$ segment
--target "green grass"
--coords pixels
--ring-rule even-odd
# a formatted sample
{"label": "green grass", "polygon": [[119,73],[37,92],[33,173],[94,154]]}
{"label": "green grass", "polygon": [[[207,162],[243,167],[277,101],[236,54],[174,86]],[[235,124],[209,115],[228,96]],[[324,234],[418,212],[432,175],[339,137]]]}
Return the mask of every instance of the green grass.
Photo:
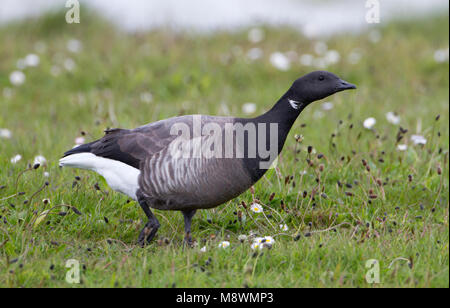
{"label": "green grass", "polygon": [[[193,220],[193,236],[199,246],[183,250],[183,219],[181,213],[154,211],[162,226],[154,243],[143,249],[135,244],[145,217],[139,206],[122,195],[111,191],[98,175],[84,171],[58,168],[57,161],[63,152],[73,146],[75,138],[85,131],[87,141],[101,137],[106,126],[130,128],[176,115],[196,113],[243,116],[241,105],[246,102],[256,102],[258,114],[270,108],[296,78],[314,69],[295,62],[289,71],[281,72],[270,65],[269,58],[272,51],[314,53],[314,43],[289,28],[265,28],[265,40],[257,44],[248,43],[246,31],[210,35],[182,34],[161,30],[131,35],[120,32],[103,20],[86,11],[80,25],[66,25],[60,13],[0,27],[0,127],[12,130],[12,139],[0,139],[0,285],[6,287],[244,287],[449,287],[448,164],[449,127],[449,62],[437,63],[433,57],[435,50],[448,47],[448,16],[388,24],[380,28],[381,40],[372,44],[367,34],[345,35],[327,40],[328,47],[339,51],[342,61],[326,68],[358,86],[358,90],[327,98],[335,104],[333,110],[323,111],[319,102],[308,107],[294,125],[279,161],[277,172],[271,171],[254,186],[254,195],[249,191],[216,209],[199,211]],[[16,67],[17,60],[34,51],[37,42],[45,43],[38,67],[25,69],[26,83],[16,87],[10,84],[9,75]],[[238,236],[252,232],[275,237],[273,248],[255,252],[250,247],[251,241],[239,242]],[[78,259],[83,266],[80,285],[70,285],[65,280],[67,259]],[[396,111],[401,117],[401,126],[408,129],[400,143],[409,144],[406,152],[397,151],[398,126],[386,121],[385,113]],[[381,285],[372,285],[365,282],[366,263],[371,258],[380,262]],[[47,165],[20,175],[39,153],[47,158]],[[264,206],[265,214],[246,212],[241,203],[251,204],[257,198]],[[245,53],[255,45],[264,51],[263,58],[254,62],[246,60]],[[66,43],[73,38],[82,41],[83,51],[74,54],[66,50]],[[425,146],[413,145],[409,137],[416,133],[424,135],[428,141]],[[357,48],[362,57],[358,64],[349,64],[346,55]],[[364,129],[362,123],[368,116],[378,119],[373,131]],[[61,65],[67,57],[76,63],[76,69],[69,73]],[[38,214],[51,209],[50,214],[38,224],[34,224]],[[153,96],[152,103],[143,102],[140,95],[149,91]],[[223,239],[232,242],[228,249],[219,249],[218,245]],[[54,65],[62,68],[57,78],[50,73]],[[9,159],[18,153],[24,157],[13,165]],[[289,231],[280,231],[278,226],[287,223]],[[302,142],[296,142],[294,134],[304,135]],[[66,205],[75,206],[82,214],[77,214]],[[315,153],[307,154],[307,146],[314,147]],[[368,162],[370,172],[363,167],[362,159]],[[93,188],[98,182],[101,190]]]}

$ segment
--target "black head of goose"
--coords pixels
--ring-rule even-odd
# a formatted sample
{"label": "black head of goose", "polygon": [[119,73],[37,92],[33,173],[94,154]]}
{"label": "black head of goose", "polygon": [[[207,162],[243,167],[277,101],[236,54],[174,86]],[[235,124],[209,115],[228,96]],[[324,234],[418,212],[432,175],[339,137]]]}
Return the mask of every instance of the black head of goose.
{"label": "black head of goose", "polygon": [[181,210],[185,221],[185,241],[191,242],[190,230],[191,220],[197,209],[205,209],[215,207],[236,197],[248,189],[261,178],[281,151],[290,130],[297,117],[308,104],[344,90],[357,88],[355,86],[326,71],[316,71],[297,79],[288,90],[269,111],[255,118],[220,117],[197,115],[181,116],[155,122],[133,129],[114,129],[105,131],[105,136],[98,140],[73,148],[65,153],[59,165],[92,170],[103,176],[110,187],[129,196],[138,202],[149,219],[138,239],[139,244],[143,245],[153,239],[160,224],[149,208],[164,210]]}

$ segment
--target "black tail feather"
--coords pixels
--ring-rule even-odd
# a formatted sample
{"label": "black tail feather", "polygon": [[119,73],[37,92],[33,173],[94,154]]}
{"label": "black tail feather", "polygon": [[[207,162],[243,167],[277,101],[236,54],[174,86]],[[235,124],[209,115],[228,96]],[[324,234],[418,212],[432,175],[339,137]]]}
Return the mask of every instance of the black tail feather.
{"label": "black tail feather", "polygon": [[86,143],[88,144],[83,144],[72,149],[64,153],[63,157],[65,157],[74,154],[78,153],[91,152],[91,144],[93,143]]}

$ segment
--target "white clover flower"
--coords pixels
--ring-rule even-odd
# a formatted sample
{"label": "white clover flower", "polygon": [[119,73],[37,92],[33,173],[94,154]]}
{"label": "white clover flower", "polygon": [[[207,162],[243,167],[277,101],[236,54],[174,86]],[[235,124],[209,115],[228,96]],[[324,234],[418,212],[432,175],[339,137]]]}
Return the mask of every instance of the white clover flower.
{"label": "white clover flower", "polygon": [[291,66],[289,58],[287,56],[280,52],[275,52],[270,55],[270,62],[273,66],[279,70],[284,71],[285,71],[289,70]]}
{"label": "white clover flower", "polygon": [[300,64],[304,66],[311,66],[313,64],[314,58],[311,54],[302,54],[304,55],[300,56]]}
{"label": "white clover flower", "polygon": [[289,229],[287,225],[288,224],[280,224],[279,226],[280,230],[284,231],[288,231]]}
{"label": "white clover flower", "polygon": [[327,52],[328,48],[327,44],[324,42],[322,41],[320,41],[315,43],[314,48],[315,52],[319,55],[323,55]]}
{"label": "white clover flower", "polygon": [[260,28],[253,28],[249,30],[248,35],[248,40],[252,43],[256,43],[260,42],[264,39],[265,35],[264,31]]}
{"label": "white clover flower", "polygon": [[76,53],[80,52],[82,48],[82,44],[79,40],[75,39],[70,39],[67,43],[66,48],[67,46],[68,51],[73,52],[71,53]]}
{"label": "white clover flower", "polygon": [[391,123],[392,124],[396,125],[400,123],[400,117],[396,114],[393,112],[388,112],[386,115],[386,117],[387,121]]}
{"label": "white clover flower", "polygon": [[448,62],[449,60],[449,48],[445,48],[447,49],[439,49],[435,51],[434,56],[435,61],[439,63]]}
{"label": "white clover flower", "polygon": [[40,61],[40,59],[38,55],[34,54],[28,54],[24,59],[26,66],[31,67],[35,67],[39,65]]}
{"label": "white clover flower", "polygon": [[11,158],[10,162],[14,164],[15,164],[21,160],[22,158],[23,157],[19,154],[15,155],[15,156]]}
{"label": "white clover flower", "polygon": [[246,115],[252,114],[256,112],[256,105],[255,103],[247,102],[242,105],[242,109],[243,113],[248,114]]}
{"label": "white clover flower", "polygon": [[247,235],[243,234],[242,234],[238,236],[238,240],[241,242],[245,242],[243,241],[247,240]]}
{"label": "white clover flower", "polygon": [[199,250],[202,252],[206,252],[207,251],[206,246],[204,246]]}
{"label": "white clover flower", "polygon": [[5,128],[0,128],[0,138],[9,139],[12,137],[12,134],[10,130]]}
{"label": "white clover flower", "polygon": [[323,110],[327,111],[333,109],[334,105],[332,102],[324,102],[321,106]]}
{"label": "white clover flower", "polygon": [[397,150],[402,151],[406,151],[408,147],[406,144],[398,144],[397,149]]}
{"label": "white clover flower", "polygon": [[256,48],[251,48],[247,53],[247,58],[250,60],[254,61],[259,59],[262,58],[263,54],[263,53],[262,49],[255,47]]}
{"label": "white clover flower", "polygon": [[219,245],[218,247],[221,248],[225,249],[226,248],[230,246],[230,242],[228,241],[222,241]]}
{"label": "white clover flower", "polygon": [[16,86],[22,85],[25,81],[26,78],[24,73],[21,71],[14,71],[10,74],[9,78],[11,83],[12,84]]}
{"label": "white clover flower", "polygon": [[149,92],[144,92],[140,94],[140,98],[142,102],[149,103],[151,103],[153,100],[153,95]]}
{"label": "white clover flower", "polygon": [[376,119],[372,117],[368,117],[370,118],[365,119],[363,123],[364,128],[368,129],[372,129],[376,123]]}
{"label": "white clover flower", "polygon": [[423,136],[419,135],[412,135],[411,138],[412,142],[416,145],[425,145],[427,143],[427,139]]}
{"label": "white clover flower", "polygon": [[34,164],[33,162],[34,166],[36,164],[42,165],[41,166],[45,164],[46,164],[47,161],[45,157],[41,155],[39,155],[34,158]]}
{"label": "white clover flower", "polygon": [[75,138],[75,143],[76,145],[80,145],[85,143],[85,138],[83,137],[79,137]]}
{"label": "white clover flower", "polygon": [[331,50],[327,51],[324,58],[327,64],[335,64],[339,62],[340,60],[340,55],[338,51],[334,50]]}
{"label": "white clover flower", "polygon": [[68,71],[72,71],[74,70],[76,66],[75,61],[70,58],[68,58],[64,60],[63,64],[64,68]]}
{"label": "white clover flower", "polygon": [[250,207],[251,211],[253,211],[255,213],[262,213],[263,211],[263,209],[261,205],[257,203],[253,203]]}

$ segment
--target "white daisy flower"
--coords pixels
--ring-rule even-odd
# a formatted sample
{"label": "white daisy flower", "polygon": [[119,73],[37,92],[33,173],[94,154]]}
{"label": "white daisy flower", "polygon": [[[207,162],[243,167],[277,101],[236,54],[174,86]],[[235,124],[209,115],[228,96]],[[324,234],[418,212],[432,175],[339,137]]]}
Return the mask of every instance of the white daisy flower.
{"label": "white daisy flower", "polygon": [[376,119],[372,117],[368,117],[370,118],[365,119],[363,123],[364,128],[368,129],[372,129],[376,123]]}
{"label": "white daisy flower", "polygon": [[23,157],[19,154],[15,155],[14,157],[12,157],[10,161],[11,161],[11,163],[15,164],[21,160],[22,158]]}
{"label": "white daisy flower", "polygon": [[321,106],[323,110],[327,111],[333,109],[334,105],[332,102],[324,102]]}
{"label": "white daisy flower", "polygon": [[3,96],[8,99],[12,97],[13,93],[13,90],[11,88],[7,87],[6,86],[3,90]]}
{"label": "white daisy flower", "polygon": [[338,51],[334,50],[331,50],[327,51],[324,58],[327,64],[335,64],[339,62],[340,60],[340,55]]}
{"label": "white daisy flower", "polygon": [[255,47],[257,48],[251,48],[247,53],[247,58],[250,60],[254,61],[258,59],[262,58],[263,54],[263,51],[259,48]]}
{"label": "white daisy flower", "polygon": [[218,247],[220,248],[224,248],[224,249],[230,246],[230,242],[228,241],[222,241],[219,245]]}
{"label": "white daisy flower", "polygon": [[402,151],[406,151],[408,147],[406,144],[398,144],[397,149],[397,150]]}
{"label": "white daisy flower", "polygon": [[140,94],[140,98],[142,102],[147,103],[151,103],[153,100],[153,95],[149,92],[144,92]]}
{"label": "white daisy flower", "polygon": [[328,47],[326,43],[322,41],[320,41],[315,43],[314,48],[315,52],[319,55],[325,55],[328,49]]}
{"label": "white daisy flower", "polygon": [[288,231],[289,229],[287,225],[288,224],[280,224],[279,226],[280,230],[284,231]]}
{"label": "white daisy flower", "polygon": [[361,52],[357,50],[354,50],[350,52],[347,59],[349,63],[354,65],[355,64],[359,63],[362,57]]}
{"label": "white daisy flower", "polygon": [[412,135],[411,138],[411,142],[412,140],[414,144],[419,145],[419,144],[421,145],[425,145],[427,143],[427,139],[423,136],[419,135]]}
{"label": "white daisy flower", "polygon": [[21,70],[25,69],[27,65],[26,64],[25,59],[21,59],[23,58],[19,59],[18,59],[16,63],[16,65],[17,69]]}
{"label": "white daisy flower", "polygon": [[82,44],[79,40],[75,39],[70,39],[67,43],[67,45],[66,46],[69,51],[73,53],[78,53],[82,48]]}
{"label": "white daisy flower", "polygon": [[10,130],[5,128],[0,128],[0,138],[9,139],[12,137],[12,134]]}
{"label": "white daisy flower", "polygon": [[39,53],[44,53],[46,51],[47,47],[45,43],[41,41],[40,41],[36,43],[35,42],[34,49],[35,51]]}
{"label": "white daisy flower", "polygon": [[400,117],[396,114],[393,112],[388,112],[386,115],[386,117],[387,121],[391,123],[392,124],[396,125],[400,123]]}
{"label": "white daisy flower", "polygon": [[75,143],[76,145],[80,145],[85,143],[85,138],[83,137],[79,137],[75,138]]}
{"label": "white daisy flower", "polygon": [[39,155],[34,158],[34,164],[33,162],[34,166],[36,164],[42,165],[41,166],[45,164],[46,164],[47,161],[45,157],[41,155]]}
{"label": "white daisy flower", "polygon": [[28,54],[24,59],[26,66],[31,67],[35,67],[39,65],[40,61],[40,59],[38,55],[34,54]]}
{"label": "white daisy flower", "polygon": [[276,68],[281,71],[285,71],[289,70],[291,66],[290,61],[287,56],[280,52],[274,52],[276,53],[272,53],[270,57],[270,63]]}
{"label": "white daisy flower", "polygon": [[245,242],[243,241],[247,240],[247,235],[243,234],[242,234],[238,236],[238,240],[241,242]]}
{"label": "white daisy flower", "polygon": [[251,249],[255,250],[258,249],[260,250],[264,248],[262,244],[260,243],[255,242],[251,244]]}
{"label": "white daisy flower", "polygon": [[445,49],[439,49],[435,51],[434,56],[435,61],[439,63],[448,62],[449,60],[449,48]]}
{"label": "white daisy flower", "polygon": [[261,205],[256,203],[253,203],[250,207],[251,211],[253,211],[255,213],[262,213],[263,211],[263,209]]}
{"label": "white daisy flower", "polygon": [[313,114],[313,118],[316,119],[320,119],[324,117],[324,113],[322,111],[318,110],[316,110]]}
{"label": "white daisy flower", "polygon": [[264,247],[271,248],[275,241],[274,241],[273,237],[269,236],[264,236],[266,237],[259,237],[255,238],[251,246],[252,249],[263,249]]}
{"label": "white daisy flower", "polygon": [[14,71],[10,74],[9,78],[11,83],[12,84],[16,86],[22,85],[25,81],[26,78],[24,73],[21,71]]}
{"label": "white daisy flower", "polygon": [[53,65],[50,70],[51,75],[55,77],[59,76],[61,73],[61,68],[59,66]]}
{"label": "white daisy flower", "polygon": [[256,43],[260,42],[264,39],[265,35],[264,31],[260,28],[253,28],[249,30],[248,35],[248,40],[252,43]]}
{"label": "white daisy flower", "polygon": [[68,59],[65,59],[63,64],[64,68],[68,71],[72,71],[74,70],[76,66],[75,61],[70,58],[66,58]]}
{"label": "white daisy flower", "polygon": [[247,102],[242,105],[242,109],[243,113],[248,114],[246,115],[252,114],[256,112],[256,105],[255,103]]}
{"label": "white daisy flower", "polygon": [[311,66],[313,64],[314,58],[311,54],[303,54],[300,58],[300,64],[304,66]]}
{"label": "white daisy flower", "polygon": [[373,43],[378,43],[381,39],[381,35],[380,31],[376,30],[372,30],[369,34],[369,40]]}
{"label": "white daisy flower", "polygon": [[322,69],[326,68],[327,64],[326,60],[324,59],[326,58],[315,58],[313,62],[313,65],[317,68]]}

